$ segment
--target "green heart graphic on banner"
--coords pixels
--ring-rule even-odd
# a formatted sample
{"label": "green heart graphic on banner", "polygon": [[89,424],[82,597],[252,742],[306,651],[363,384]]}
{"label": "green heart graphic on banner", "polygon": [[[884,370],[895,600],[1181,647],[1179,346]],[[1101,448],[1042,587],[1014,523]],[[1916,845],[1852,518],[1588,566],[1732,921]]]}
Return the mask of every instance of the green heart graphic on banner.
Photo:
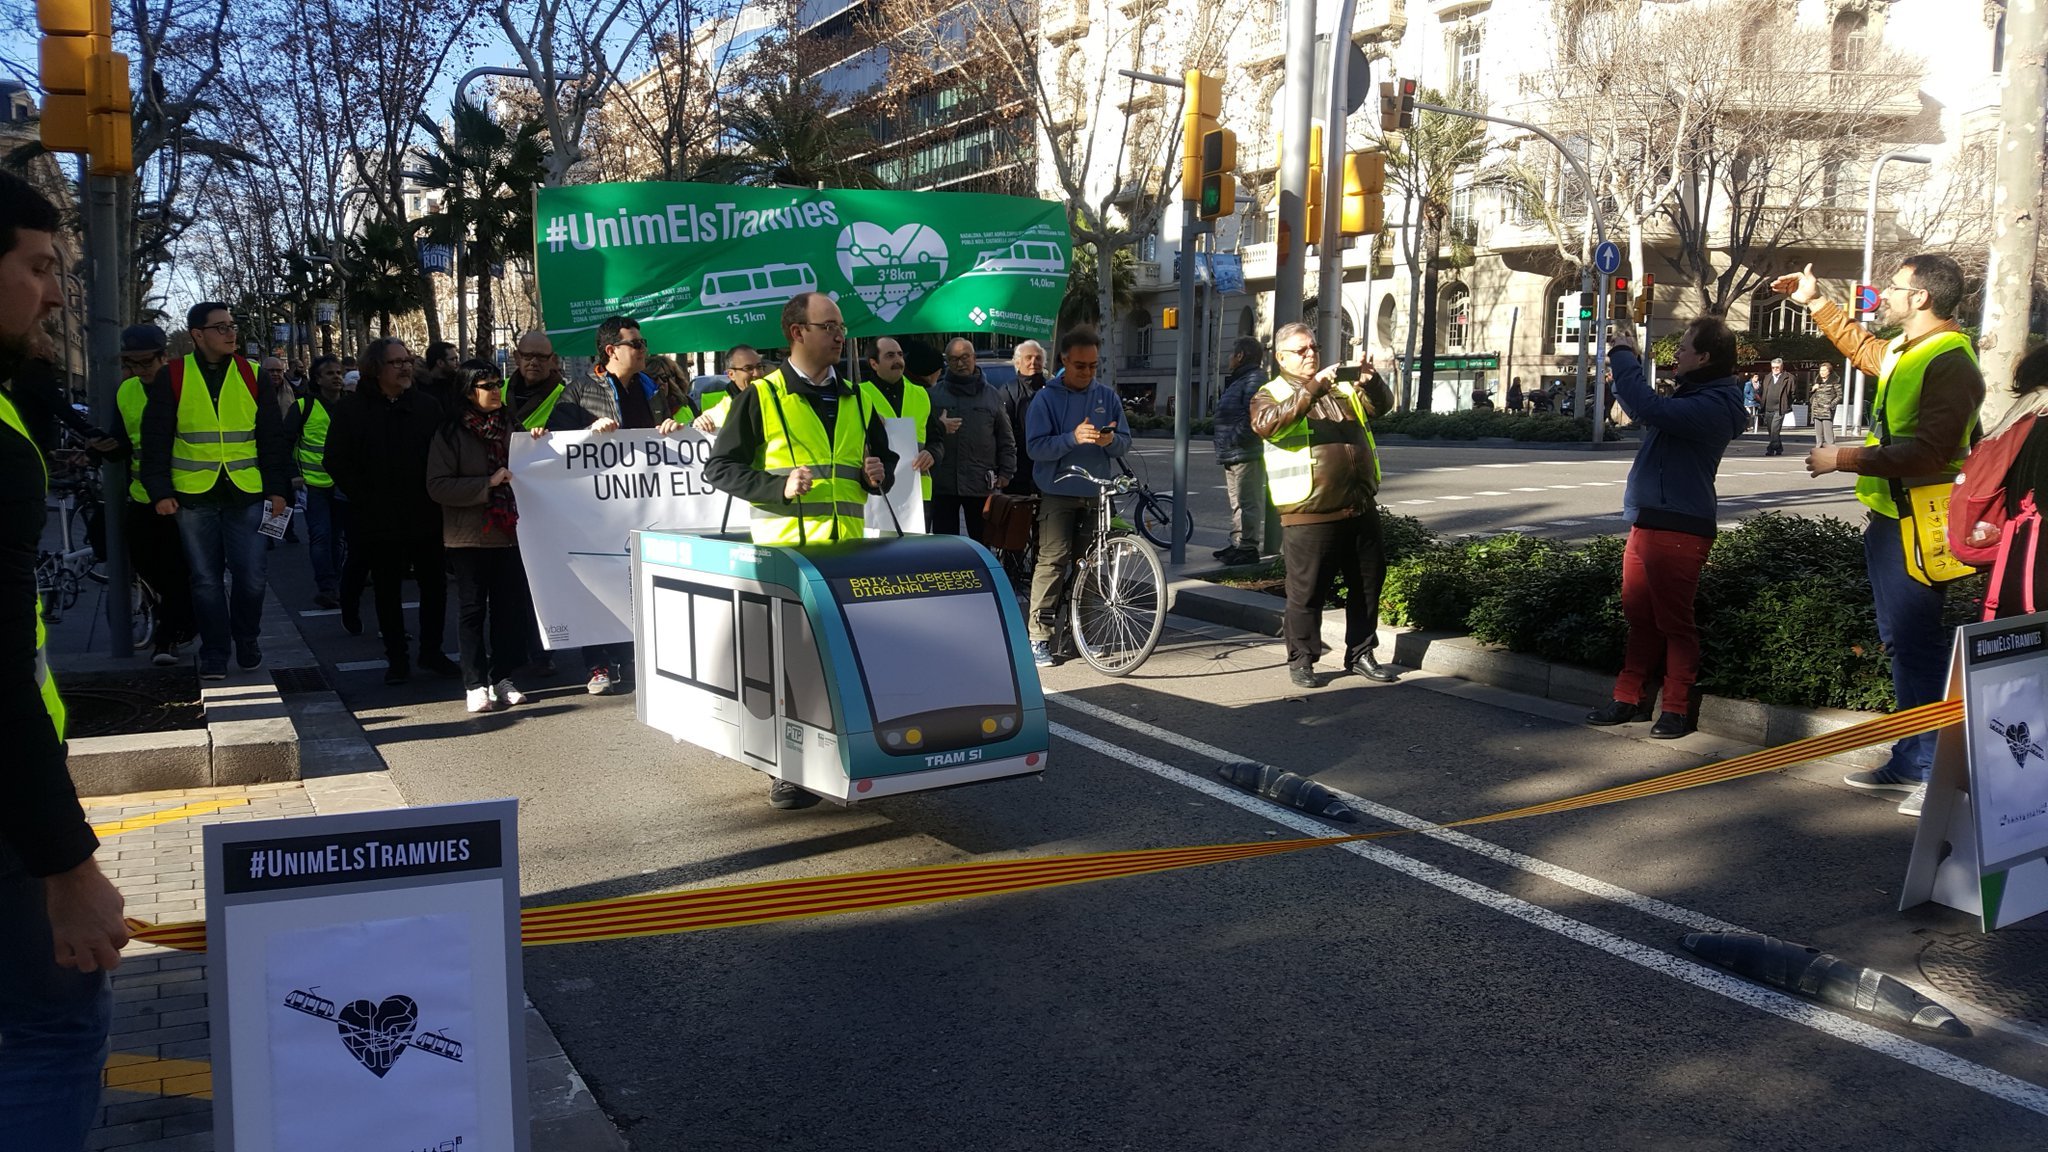
{"label": "green heart graphic on banner", "polygon": [[945,278],[949,254],[943,239],[926,224],[907,224],[892,233],[874,223],[856,222],[842,231],[837,246],[839,266],[856,293],[882,321],[893,321],[905,307],[923,298]]}

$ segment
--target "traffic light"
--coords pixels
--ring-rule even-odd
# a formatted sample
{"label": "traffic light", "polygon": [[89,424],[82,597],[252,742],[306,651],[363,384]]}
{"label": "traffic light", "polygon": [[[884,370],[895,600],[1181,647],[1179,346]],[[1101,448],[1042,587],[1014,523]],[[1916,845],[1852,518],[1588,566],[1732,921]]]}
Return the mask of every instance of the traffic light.
{"label": "traffic light", "polygon": [[1384,133],[1410,130],[1414,125],[1417,100],[1417,82],[1412,79],[1402,79],[1398,81],[1381,81],[1380,86],[1381,114],[1381,128]]}
{"label": "traffic light", "polygon": [[1597,306],[1596,293],[1592,291],[1582,291],[1579,295],[1579,318],[1583,325],[1592,323],[1596,319]]}
{"label": "traffic light", "polygon": [[1179,326],[1179,308],[1175,306],[1167,306],[1162,308],[1162,316],[1161,327],[1166,330],[1177,330]]}
{"label": "traffic light", "polygon": [[1635,301],[1632,317],[1635,324],[1641,325],[1646,322],[1650,314],[1654,283],[1654,277],[1648,273],[1642,277],[1640,286],[1641,290]]}
{"label": "traffic light", "polygon": [[1202,163],[1205,136],[1218,128],[1221,103],[1221,80],[1192,69],[1185,72],[1185,103],[1183,123],[1183,171],[1182,194],[1184,200],[1201,201],[1204,168]]}
{"label": "traffic light", "polygon": [[1323,154],[1323,125],[1319,122],[1312,122],[1309,133],[1309,165],[1307,183],[1304,195],[1304,214],[1306,243],[1320,243],[1323,232],[1323,189],[1324,183]]}
{"label": "traffic light", "polygon": [[1629,295],[1629,279],[1625,276],[1617,275],[1612,278],[1611,294],[1616,297],[1627,299]]}
{"label": "traffic light", "polygon": [[1339,231],[1343,236],[1375,235],[1384,229],[1385,155],[1379,152],[1347,154],[1341,218]]}
{"label": "traffic light", "polygon": [[1233,170],[1236,164],[1236,140],[1234,131],[1226,128],[1216,128],[1205,133],[1202,138],[1198,215],[1202,220],[1212,220],[1232,214],[1235,209],[1235,181]]}
{"label": "traffic light", "polygon": [[109,0],[37,0],[37,22],[45,35],[39,46],[39,73],[47,94],[41,118],[40,140],[47,151],[87,154],[92,174],[109,175],[133,171],[128,56],[112,51]]}

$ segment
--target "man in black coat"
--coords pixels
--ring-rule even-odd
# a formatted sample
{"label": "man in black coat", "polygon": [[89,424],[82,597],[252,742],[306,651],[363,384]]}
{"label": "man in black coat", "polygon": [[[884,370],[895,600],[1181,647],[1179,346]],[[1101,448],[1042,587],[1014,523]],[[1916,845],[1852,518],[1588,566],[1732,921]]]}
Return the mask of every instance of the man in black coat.
{"label": "man in black coat", "polygon": [[[443,676],[459,676],[458,666],[443,652],[447,594],[440,507],[429,498],[424,480],[428,445],[444,417],[439,403],[412,386],[416,360],[400,339],[385,338],[372,342],[361,357],[361,380],[355,393],[335,411],[325,454],[326,467],[351,502],[351,546],[364,549],[368,555],[379,626],[387,657],[386,684],[404,683],[411,672],[401,592],[409,568],[419,585],[419,666]],[[361,620],[349,618],[353,605],[343,602],[344,626],[359,632]]]}
{"label": "man in black coat", "polygon": [[1785,368],[1784,359],[1777,358],[1772,361],[1772,372],[1759,382],[1759,401],[1763,409],[1769,437],[1765,455],[1783,455],[1783,446],[1781,436],[1783,425],[1791,407],[1794,378]]}
{"label": "man in black coat", "polygon": [[984,504],[990,492],[1003,489],[1017,469],[1017,450],[1013,427],[1002,393],[988,385],[976,363],[973,345],[964,339],[954,339],[945,350],[946,371],[931,394],[932,407],[944,432],[942,447],[935,453],[939,461],[933,470],[933,496],[927,507],[929,532],[960,534],[963,517],[969,537],[981,539]]}

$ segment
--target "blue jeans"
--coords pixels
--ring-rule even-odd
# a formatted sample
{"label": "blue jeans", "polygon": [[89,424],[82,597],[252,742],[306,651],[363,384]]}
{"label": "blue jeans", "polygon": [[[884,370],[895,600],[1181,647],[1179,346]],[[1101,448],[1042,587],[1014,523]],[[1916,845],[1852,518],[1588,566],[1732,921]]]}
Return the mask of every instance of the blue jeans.
{"label": "blue jeans", "polygon": [[338,577],[343,560],[342,525],[338,520],[333,488],[309,485],[305,489],[305,516],[311,563],[317,592],[330,596],[337,595]]}
{"label": "blue jeans", "polygon": [[[194,612],[201,633],[200,661],[226,661],[233,644],[255,642],[259,633],[266,579],[266,545],[270,539],[257,532],[267,504],[260,501],[246,505],[182,504],[176,515],[189,566]],[[233,577],[232,600],[226,582]]]}
{"label": "blue jeans", "polygon": [[84,974],[55,964],[42,881],[29,876],[12,853],[0,846],[0,1149],[83,1149],[98,1109],[112,1013],[111,989],[105,973]]}
{"label": "blue jeans", "polygon": [[[1921,584],[1906,573],[1899,520],[1874,514],[1869,517],[1864,536],[1867,574],[1872,587],[1880,640],[1891,661],[1891,672],[1898,709],[1904,710],[1945,699],[1953,633],[1942,622],[1945,588]],[[1887,769],[1902,778],[1925,781],[1930,775],[1935,748],[1935,733],[1905,737],[1894,745]]]}

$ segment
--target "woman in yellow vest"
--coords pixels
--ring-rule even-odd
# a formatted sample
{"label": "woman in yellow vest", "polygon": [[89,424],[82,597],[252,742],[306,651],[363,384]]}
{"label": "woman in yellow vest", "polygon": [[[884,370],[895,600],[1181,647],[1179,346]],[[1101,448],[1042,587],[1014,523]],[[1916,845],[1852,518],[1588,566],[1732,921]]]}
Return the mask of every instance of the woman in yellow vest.
{"label": "woman in yellow vest", "polygon": [[340,573],[346,550],[346,500],[340,498],[332,476],[325,470],[325,448],[334,407],[343,398],[341,361],[333,355],[321,355],[313,361],[310,371],[312,388],[309,395],[296,400],[287,419],[286,434],[293,451],[293,461],[306,494],[305,513],[311,565],[316,585],[315,606],[324,610],[339,607]]}
{"label": "woman in yellow vest", "polygon": [[[1950,486],[1968,450],[1986,388],[1970,342],[1954,318],[1965,291],[1962,271],[1952,258],[1924,253],[1906,258],[1881,292],[1885,322],[1901,325],[1901,334],[1888,341],[1864,332],[1853,316],[1821,297],[1811,266],[1773,282],[1774,289],[1807,306],[1817,327],[1858,369],[1875,379],[1869,432],[1862,445],[1818,445],[1805,460],[1811,477],[1840,471],[1857,474],[1856,498],[1866,506],[1865,552],[1880,638],[1890,658],[1897,707],[1905,709],[1941,700],[1946,691],[1951,635],[1942,622],[1945,587],[1909,567],[1900,511],[1907,491]],[[1930,733],[1898,741],[1886,766],[1850,774],[1844,781],[1859,790],[1905,793],[1901,813],[1918,816],[1936,744]]]}
{"label": "woman in yellow vest", "polygon": [[125,376],[117,392],[116,405],[121,419],[114,436],[119,445],[114,456],[127,458],[130,477],[125,513],[129,555],[137,575],[146,582],[156,598],[156,620],[152,661],[159,667],[177,663],[176,649],[194,636],[188,569],[175,519],[157,515],[143,483],[139,452],[148,381],[154,380],[164,363],[167,339],[162,329],[153,324],[133,325],[123,331],[121,359]]}

